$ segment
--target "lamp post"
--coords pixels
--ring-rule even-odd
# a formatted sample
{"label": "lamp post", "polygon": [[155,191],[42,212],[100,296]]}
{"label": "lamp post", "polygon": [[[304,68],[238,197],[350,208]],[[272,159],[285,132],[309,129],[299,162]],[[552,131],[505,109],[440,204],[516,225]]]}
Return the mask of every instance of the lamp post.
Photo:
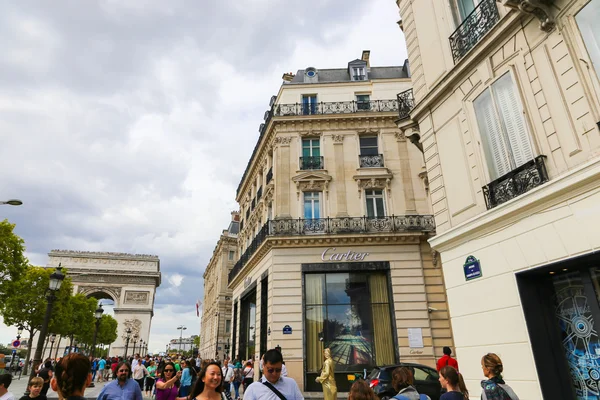
{"label": "lamp post", "polygon": [[[97,336],[100,322],[102,315],[104,311],[101,304],[100,304],[96,310],[94,315],[96,320],[95,325],[95,329],[94,333],[93,342],[90,355],[93,360],[94,356],[97,339]],[[92,380],[89,385],[88,387],[95,387],[94,381]]]}
{"label": "lamp post", "polygon": [[132,354],[135,358],[136,350],[136,344],[138,341],[138,339],[139,337],[137,333],[135,335],[134,333],[133,340],[134,338],[133,343],[134,343],[133,348]]}
{"label": "lamp post", "polygon": [[126,333],[126,342],[124,358],[126,359],[128,350],[128,347],[130,339],[131,331],[132,333],[131,328],[127,328]]}
{"label": "lamp post", "polygon": [[52,352],[54,343],[56,339],[56,334],[52,334],[49,339],[51,344],[49,355],[50,358],[52,358]]}
{"label": "lamp post", "polygon": [[140,338],[139,344],[140,342],[139,348],[140,356],[143,357],[144,357],[145,353],[144,355],[144,343],[143,339]]}
{"label": "lamp post", "polygon": [[10,199],[6,201],[0,201],[0,205],[4,205],[19,206],[23,204],[24,203],[20,200],[16,199]]}
{"label": "lamp post", "polygon": [[[17,360],[17,367],[20,360],[19,357],[14,357],[17,356],[18,356],[18,354],[16,350],[15,351],[12,356],[10,365],[9,366],[9,370],[12,370],[15,359]],[[23,328],[20,324],[18,327],[18,330],[16,338],[17,341],[20,341],[21,335],[23,331]]]}
{"label": "lamp post", "polygon": [[180,326],[176,328],[179,330],[180,330],[180,344],[179,348],[180,352],[182,352],[181,348],[182,344],[182,338],[183,330],[185,330],[188,328],[180,324]]}
{"label": "lamp post", "polygon": [[[50,276],[47,298],[47,305],[43,323],[40,332],[32,366],[30,373],[30,380],[36,376],[36,371],[41,361],[43,348],[49,325],[54,301],[56,298],[55,294],[60,288],[65,277],[61,270],[63,270],[60,263],[58,267]],[[29,395],[28,388],[25,393]]]}

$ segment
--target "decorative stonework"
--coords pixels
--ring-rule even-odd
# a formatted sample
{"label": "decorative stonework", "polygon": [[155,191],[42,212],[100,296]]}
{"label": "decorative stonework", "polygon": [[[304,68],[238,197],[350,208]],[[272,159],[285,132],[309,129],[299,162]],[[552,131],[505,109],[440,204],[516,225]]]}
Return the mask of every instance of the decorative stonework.
{"label": "decorative stonework", "polygon": [[148,304],[149,298],[149,293],[145,291],[125,291],[125,295],[124,304],[131,304],[144,305]]}
{"label": "decorative stonework", "polygon": [[310,191],[323,191],[327,199],[329,191],[329,183],[332,178],[330,175],[324,173],[318,172],[305,172],[291,179],[296,184],[297,192],[297,197],[299,200],[301,192]]}
{"label": "decorative stonework", "polygon": [[79,286],[78,292],[88,296],[95,293],[104,293],[112,297],[116,304],[119,302],[121,295],[122,287],[100,286]]}
{"label": "decorative stonework", "polygon": [[419,178],[423,181],[423,183],[426,193],[429,193],[429,182],[428,178],[427,171],[423,171],[418,174]]}
{"label": "decorative stonework", "polygon": [[96,283],[123,284],[146,285],[156,285],[160,279],[160,275],[155,278],[151,277],[133,276],[124,276],[120,275],[125,271],[114,271],[115,275],[103,275],[105,274],[79,276],[73,275],[69,275],[74,283]]}
{"label": "decorative stonework", "polygon": [[432,257],[432,263],[434,267],[437,267],[438,265],[438,261],[439,253],[435,250],[432,249],[431,251]]}
{"label": "decorative stonework", "polygon": [[405,142],[406,140],[405,132],[401,130],[396,132],[395,131],[394,135],[397,141],[400,142]]}
{"label": "decorative stonework", "polygon": [[331,135],[332,140],[334,144],[339,144],[343,143],[344,137],[344,135],[334,134],[335,135]]}
{"label": "decorative stonework", "polygon": [[278,145],[285,146],[289,146],[291,142],[292,138],[293,137],[285,137],[279,136],[275,138],[274,142],[274,146],[280,146]]}
{"label": "decorative stonework", "polygon": [[361,199],[362,191],[366,189],[379,189],[388,191],[388,195],[391,194],[391,184],[392,174],[385,174],[387,175],[373,176],[355,176],[353,177],[357,183],[358,191],[358,195]]}
{"label": "decorative stonework", "polygon": [[361,129],[357,130],[358,135],[378,135],[380,131],[379,129],[367,128],[369,129]]}
{"label": "decorative stonework", "polygon": [[299,135],[302,137],[318,137],[322,135],[322,133],[323,132],[319,131],[307,130],[309,131],[305,131],[299,132]]}
{"label": "decorative stonework", "polygon": [[138,336],[140,335],[141,325],[142,324],[140,320],[136,318],[132,319],[126,319],[123,324],[121,337],[123,340],[123,342],[125,342],[127,338],[127,334],[126,332],[128,328],[131,329],[131,334],[130,338],[134,338],[132,337],[137,334]]}
{"label": "decorative stonework", "polygon": [[82,251],[64,250],[56,249],[51,251],[51,256],[71,256],[91,258],[103,257],[112,258],[139,259],[149,259],[157,261],[159,260],[158,256],[154,255],[138,254],[134,254],[111,252],[100,252]]}
{"label": "decorative stonework", "polygon": [[534,15],[540,22],[540,29],[546,32],[550,32],[555,28],[556,24],[555,20],[551,12],[550,7],[540,0],[496,0],[501,2],[504,6],[518,10],[526,14]]}

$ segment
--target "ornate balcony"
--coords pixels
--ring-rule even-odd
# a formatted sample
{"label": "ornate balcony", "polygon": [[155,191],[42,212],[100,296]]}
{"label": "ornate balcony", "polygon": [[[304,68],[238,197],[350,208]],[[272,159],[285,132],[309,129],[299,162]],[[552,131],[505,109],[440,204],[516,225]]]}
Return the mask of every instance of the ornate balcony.
{"label": "ornate balcony", "polygon": [[[398,102],[395,98],[390,100],[383,100],[357,101],[333,102],[323,102],[307,104],[298,103],[292,104],[280,104],[275,106],[274,112],[274,116],[291,116],[314,115],[341,114],[348,114],[364,112],[394,112],[398,111]],[[364,105],[368,102],[368,108]]]}
{"label": "ornate balcony", "polygon": [[412,88],[397,94],[398,107],[399,115],[399,119],[405,119],[410,117],[410,112],[414,107],[414,99],[413,92]]}
{"label": "ornate balcony", "polygon": [[266,178],[266,184],[269,184],[273,177],[273,168],[271,167],[267,173]]}
{"label": "ornate balcony", "polygon": [[476,8],[470,13],[456,30],[449,38],[453,58],[455,63],[468,53],[491,29],[500,19],[498,9],[495,0],[482,0]]}
{"label": "ornate balcony", "polygon": [[323,162],[323,156],[310,156],[308,157],[300,157],[300,170],[313,170],[324,169]]}
{"label": "ornate balcony", "polygon": [[421,232],[435,232],[435,223],[433,215],[406,215],[404,216],[390,216],[378,218],[358,217],[325,218],[319,219],[285,219],[269,220],[261,229],[229,273],[228,281],[232,282],[233,280],[256,251],[268,237],[314,235],[357,234],[362,233],[371,234],[384,233]]}
{"label": "ornate balcony", "polygon": [[359,164],[360,168],[365,168],[384,167],[384,161],[383,156],[384,155],[381,154],[377,155],[360,155],[359,158]]}
{"label": "ornate balcony", "polygon": [[548,181],[548,177],[544,161],[547,156],[541,155],[534,159],[499,178],[491,182],[482,188],[487,208],[490,209],[517,197],[542,184]]}

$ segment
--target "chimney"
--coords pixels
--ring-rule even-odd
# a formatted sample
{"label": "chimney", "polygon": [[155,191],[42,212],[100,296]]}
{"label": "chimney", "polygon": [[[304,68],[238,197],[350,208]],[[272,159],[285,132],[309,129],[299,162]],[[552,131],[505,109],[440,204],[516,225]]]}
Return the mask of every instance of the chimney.
{"label": "chimney", "polygon": [[291,82],[295,76],[296,75],[291,72],[287,73],[284,73],[282,77],[282,78],[284,81],[285,82]]}
{"label": "chimney", "polygon": [[235,222],[239,222],[240,218],[240,215],[238,211],[232,211],[231,213],[232,221]]}
{"label": "chimney", "polygon": [[370,68],[370,60],[369,62],[370,54],[370,50],[363,50],[361,59],[367,63],[367,68]]}

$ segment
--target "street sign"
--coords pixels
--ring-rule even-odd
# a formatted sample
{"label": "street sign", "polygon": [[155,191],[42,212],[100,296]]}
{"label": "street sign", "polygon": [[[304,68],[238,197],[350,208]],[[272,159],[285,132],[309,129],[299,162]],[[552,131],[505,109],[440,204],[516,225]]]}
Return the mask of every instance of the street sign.
{"label": "street sign", "polygon": [[20,346],[21,342],[19,340],[15,340],[12,342],[12,346],[15,348],[18,348]]}
{"label": "street sign", "polygon": [[292,334],[292,330],[291,326],[287,325],[283,327],[283,334]]}
{"label": "street sign", "polygon": [[476,257],[472,256],[468,256],[463,267],[466,281],[478,278],[482,276],[480,261],[475,258]]}
{"label": "street sign", "polygon": [[15,349],[14,350],[13,348],[12,353],[14,356],[17,352],[17,350]]}

